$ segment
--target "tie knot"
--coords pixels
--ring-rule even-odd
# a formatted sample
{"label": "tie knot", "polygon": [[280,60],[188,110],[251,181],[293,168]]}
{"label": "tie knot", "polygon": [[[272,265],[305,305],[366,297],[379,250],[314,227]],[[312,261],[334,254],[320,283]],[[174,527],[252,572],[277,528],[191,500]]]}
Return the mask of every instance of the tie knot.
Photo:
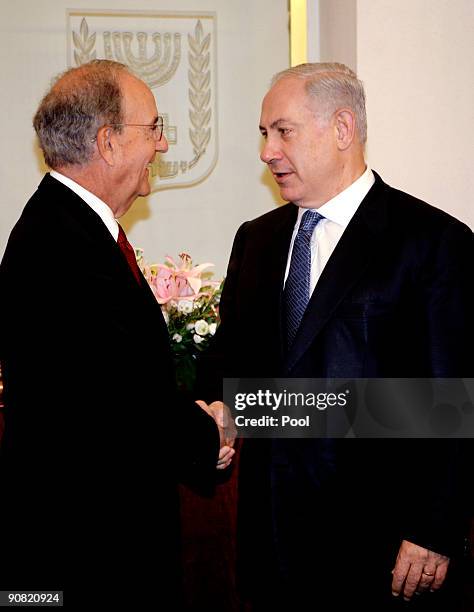
{"label": "tie knot", "polygon": [[118,225],[119,230],[118,237],[118,242],[121,243],[127,242],[126,234],[125,233],[121,225],[119,223]]}
{"label": "tie knot", "polygon": [[133,251],[133,247],[131,246],[121,225],[119,223],[119,230],[118,239],[117,241],[119,245],[122,249],[125,248]]}
{"label": "tie knot", "polygon": [[125,233],[123,229],[119,223],[119,232],[117,242],[118,245],[137,281],[140,285],[143,278],[137,263],[134,250],[128,241]]}
{"label": "tie knot", "polygon": [[321,219],[325,218],[317,212],[313,210],[306,210],[302,216],[299,228],[298,233],[302,232],[306,233],[308,232],[312,234],[314,229]]}

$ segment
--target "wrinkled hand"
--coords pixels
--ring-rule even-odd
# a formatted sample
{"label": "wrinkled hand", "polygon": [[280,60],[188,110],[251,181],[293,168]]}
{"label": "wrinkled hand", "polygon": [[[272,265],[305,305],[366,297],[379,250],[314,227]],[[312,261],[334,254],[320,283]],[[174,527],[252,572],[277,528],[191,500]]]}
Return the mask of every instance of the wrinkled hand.
{"label": "wrinkled hand", "polygon": [[208,405],[202,400],[195,400],[197,404],[214,419],[218,428],[220,441],[220,449],[219,456],[216,468],[220,470],[226,469],[230,465],[235,452],[233,448],[236,435],[236,429],[228,407],[221,401],[216,401]]}
{"label": "wrinkled hand", "polygon": [[233,457],[235,453],[235,450],[229,446],[223,446],[219,452],[219,456],[217,464],[215,469],[223,470],[230,466]]}
{"label": "wrinkled hand", "polygon": [[397,596],[403,593],[404,600],[408,602],[415,593],[421,593],[429,589],[434,591],[440,588],[444,581],[446,576],[449,563],[449,558],[405,540],[403,540],[399,550],[395,566],[392,572],[393,576],[392,585],[392,595]]}

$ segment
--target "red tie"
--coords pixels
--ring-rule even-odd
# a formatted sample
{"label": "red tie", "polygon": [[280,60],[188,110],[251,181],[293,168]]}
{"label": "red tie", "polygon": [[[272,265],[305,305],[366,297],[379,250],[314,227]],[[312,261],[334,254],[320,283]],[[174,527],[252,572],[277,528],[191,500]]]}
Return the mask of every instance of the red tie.
{"label": "red tie", "polygon": [[141,285],[141,281],[142,275],[139,268],[136,260],[135,253],[133,248],[128,241],[123,228],[119,225],[118,244],[128,263],[130,268],[134,275],[138,283]]}

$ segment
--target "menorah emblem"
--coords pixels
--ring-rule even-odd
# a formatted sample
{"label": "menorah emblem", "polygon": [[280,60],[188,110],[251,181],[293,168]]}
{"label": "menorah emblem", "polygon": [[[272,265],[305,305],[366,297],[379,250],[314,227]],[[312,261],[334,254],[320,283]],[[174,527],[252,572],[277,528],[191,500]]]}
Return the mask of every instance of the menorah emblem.
{"label": "menorah emblem", "polygon": [[123,63],[158,95],[158,108],[164,119],[164,129],[170,148],[167,154],[158,155],[151,168],[149,176],[152,191],[195,184],[205,179],[215,167],[217,156],[216,18],[214,13],[188,13],[184,12],[76,10],[70,9],[68,13],[69,43],[69,63],[80,66],[98,57]]}
{"label": "menorah emblem", "polygon": [[134,34],[130,32],[103,32],[104,46],[104,51],[106,59],[118,61],[127,65],[143,80],[147,83],[150,88],[161,86],[172,78],[178,68],[181,57],[181,34],[176,32],[173,36],[173,47],[170,33],[161,34],[156,32],[151,37],[154,44],[154,53],[147,58],[147,50],[148,34],[144,32],[138,32],[136,36],[138,43],[138,55],[133,54],[132,45]]}

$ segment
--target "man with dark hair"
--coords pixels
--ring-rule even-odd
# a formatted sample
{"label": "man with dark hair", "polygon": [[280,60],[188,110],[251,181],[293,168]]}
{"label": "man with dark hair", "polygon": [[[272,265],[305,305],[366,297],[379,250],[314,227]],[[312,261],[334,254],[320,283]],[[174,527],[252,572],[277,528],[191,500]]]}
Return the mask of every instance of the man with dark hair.
{"label": "man with dark hair", "polygon": [[[221,324],[215,339],[217,355],[225,354],[225,374],[232,377],[263,378],[443,378],[472,376],[472,232],[455,218],[389,186],[365,164],[364,147],[367,135],[364,88],[352,70],[340,64],[306,64],[278,73],[263,101],[260,128],[264,141],[262,156],[280,189],[281,196],[290,203],[242,225],[235,238],[220,306]],[[302,610],[359,609],[383,611],[408,605],[417,609],[453,609],[449,587],[452,559],[462,551],[465,523],[460,472],[460,449],[457,440],[245,439],[240,460],[239,523],[240,575],[246,596],[256,610]]]}
{"label": "man with dark hair", "polygon": [[149,609],[170,595],[177,609],[179,596],[178,481],[182,476],[211,479],[216,468],[226,468],[234,451],[225,447],[219,452],[218,408],[201,407],[177,394],[166,326],[157,302],[137,266],[133,251],[118,221],[137,197],[150,194],[148,172],[157,152],[165,152],[168,147],[152,93],[144,83],[115,61],[97,60],[62,74],[42,101],[33,121],[47,163],[53,170],[44,177],[13,230],[0,268],[2,344],[1,353],[5,384],[5,428],[0,457],[1,502],[0,590],[63,590],[66,604],[125,606],[130,609]]}

